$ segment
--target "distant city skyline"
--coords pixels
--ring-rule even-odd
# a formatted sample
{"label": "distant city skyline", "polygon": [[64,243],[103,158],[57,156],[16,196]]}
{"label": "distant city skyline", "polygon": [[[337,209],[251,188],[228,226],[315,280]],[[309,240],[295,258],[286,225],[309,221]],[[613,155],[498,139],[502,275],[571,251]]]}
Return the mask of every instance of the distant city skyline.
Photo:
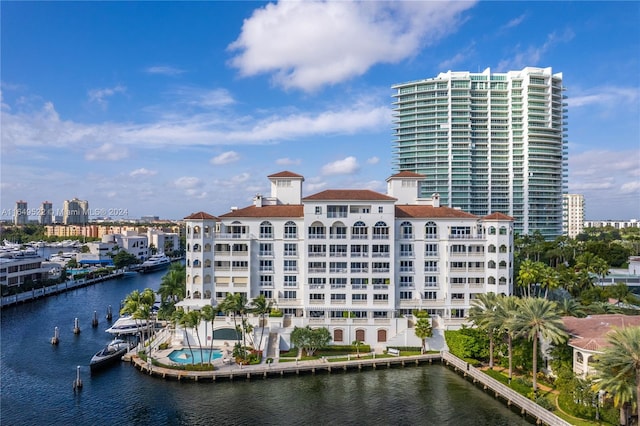
{"label": "distant city skyline", "polygon": [[316,2],[1,2],[0,27],[2,40],[0,209],[8,211],[22,198],[32,208],[49,199],[57,210],[63,200],[75,197],[90,201],[91,208],[126,212],[129,219],[150,215],[179,220],[194,212],[205,211],[218,215],[250,204],[254,194],[270,192],[262,176],[286,170],[306,175],[305,196],[327,189],[366,188],[384,193],[386,177],[393,173],[393,84],[427,78],[449,70],[480,72],[488,67],[497,73],[532,66],[562,71],[568,106],[568,193],[584,194],[586,220],[640,218],[640,57],[629,53],[640,51],[640,9],[636,2]]}

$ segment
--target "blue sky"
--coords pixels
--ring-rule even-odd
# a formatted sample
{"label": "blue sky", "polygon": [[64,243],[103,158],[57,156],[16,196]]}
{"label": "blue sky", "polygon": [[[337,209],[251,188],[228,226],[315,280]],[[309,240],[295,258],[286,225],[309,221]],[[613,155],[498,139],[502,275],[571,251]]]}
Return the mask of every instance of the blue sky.
{"label": "blue sky", "polygon": [[92,211],[126,212],[128,217],[148,215],[177,219],[199,210],[222,215],[232,206],[247,206],[256,193],[269,194],[267,175],[287,169],[305,176],[305,195],[332,188],[366,188],[385,192],[385,179],[392,174],[392,84],[432,77],[446,70],[503,71],[531,66],[550,67],[562,73],[569,98],[569,191],[586,195],[587,219],[640,219],[640,2],[275,2],[1,2],[1,206],[6,214],[20,198],[34,209],[47,199],[59,210],[64,199],[88,199]]}

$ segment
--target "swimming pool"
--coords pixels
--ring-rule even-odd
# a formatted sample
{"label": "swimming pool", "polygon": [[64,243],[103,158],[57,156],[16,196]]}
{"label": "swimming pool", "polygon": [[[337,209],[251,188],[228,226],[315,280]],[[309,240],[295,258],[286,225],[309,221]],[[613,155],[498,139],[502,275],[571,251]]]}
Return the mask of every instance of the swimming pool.
{"label": "swimming pool", "polygon": [[208,363],[210,352],[211,354],[211,361],[222,357],[222,351],[215,349],[212,351],[209,349],[193,347],[191,351],[187,348],[172,351],[168,356],[171,361],[182,364],[200,364],[201,362]]}

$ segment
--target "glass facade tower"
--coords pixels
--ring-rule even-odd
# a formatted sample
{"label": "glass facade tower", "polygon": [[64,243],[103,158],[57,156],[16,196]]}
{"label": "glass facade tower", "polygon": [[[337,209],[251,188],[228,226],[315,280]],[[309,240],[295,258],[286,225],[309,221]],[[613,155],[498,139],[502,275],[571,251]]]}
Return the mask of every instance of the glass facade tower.
{"label": "glass facade tower", "polygon": [[561,73],[553,73],[551,68],[526,67],[522,70],[493,74],[488,67],[483,73],[453,72],[440,73],[437,77],[394,85],[394,167],[398,172],[409,171],[427,175],[421,194],[427,198],[434,193],[440,193],[441,203],[481,216],[496,212],[507,214],[515,218],[515,230],[522,235],[540,231],[547,239],[562,235],[563,227],[563,195],[566,191],[567,177],[567,113]]}

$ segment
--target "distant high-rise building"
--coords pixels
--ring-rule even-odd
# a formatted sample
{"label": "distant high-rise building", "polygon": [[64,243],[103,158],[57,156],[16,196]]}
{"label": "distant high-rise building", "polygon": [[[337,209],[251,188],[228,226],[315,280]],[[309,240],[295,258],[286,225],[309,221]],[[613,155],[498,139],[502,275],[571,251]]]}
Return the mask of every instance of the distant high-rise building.
{"label": "distant high-rise building", "polygon": [[585,202],[583,194],[564,194],[563,201],[563,234],[571,238],[575,238],[579,234],[583,232],[584,226],[584,212]]}
{"label": "distant high-rise building", "polygon": [[26,201],[21,200],[16,202],[14,214],[14,225],[23,225],[28,223],[28,205]]}
{"label": "distant high-rise building", "polygon": [[453,72],[440,73],[437,77],[394,85],[394,167],[398,172],[409,171],[427,175],[420,191],[425,198],[438,192],[442,203],[480,216],[499,211],[515,218],[515,230],[522,235],[540,231],[547,239],[562,235],[563,217],[563,194],[566,190],[566,105],[563,94],[562,73],[553,73],[551,68],[527,67],[519,71],[492,73],[488,67],[483,73]]}
{"label": "distant high-rise building", "polygon": [[65,225],[74,224],[84,224],[88,223],[89,212],[89,208],[88,201],[75,198],[71,200],[65,200],[63,206],[63,222]]}
{"label": "distant high-rise building", "polygon": [[53,205],[50,201],[46,201],[41,204],[41,207],[39,213],[39,223],[42,225],[49,225],[53,223]]}

